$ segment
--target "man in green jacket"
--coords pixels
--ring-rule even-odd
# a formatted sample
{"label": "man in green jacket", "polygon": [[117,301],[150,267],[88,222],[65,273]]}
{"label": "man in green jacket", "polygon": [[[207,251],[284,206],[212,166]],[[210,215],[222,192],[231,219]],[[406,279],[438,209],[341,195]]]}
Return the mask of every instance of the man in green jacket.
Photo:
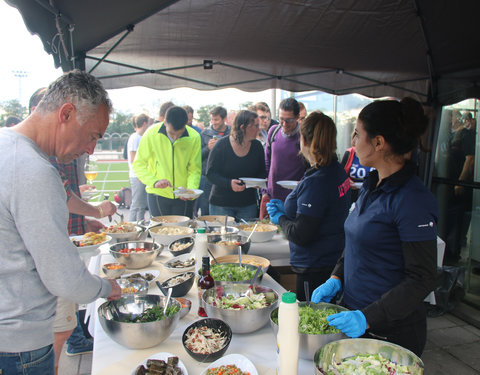
{"label": "man in green jacket", "polygon": [[201,142],[200,135],[191,128],[186,127],[188,119],[186,111],[182,107],[174,106],[167,111],[165,121],[151,126],[143,136],[139,145],[134,163],[132,167],[135,174],[146,186],[148,204],[151,216],[176,215],[193,216],[193,201],[177,197],[173,191],[181,187],[189,189],[198,189],[201,175]]}

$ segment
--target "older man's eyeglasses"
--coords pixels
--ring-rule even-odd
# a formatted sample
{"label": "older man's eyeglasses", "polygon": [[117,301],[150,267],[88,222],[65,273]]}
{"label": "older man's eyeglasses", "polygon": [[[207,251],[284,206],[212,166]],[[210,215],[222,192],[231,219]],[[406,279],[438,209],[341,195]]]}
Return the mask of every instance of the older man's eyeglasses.
{"label": "older man's eyeglasses", "polygon": [[288,119],[282,118],[280,116],[279,120],[279,124],[280,123],[292,124],[298,121],[297,120],[296,118],[286,118]]}

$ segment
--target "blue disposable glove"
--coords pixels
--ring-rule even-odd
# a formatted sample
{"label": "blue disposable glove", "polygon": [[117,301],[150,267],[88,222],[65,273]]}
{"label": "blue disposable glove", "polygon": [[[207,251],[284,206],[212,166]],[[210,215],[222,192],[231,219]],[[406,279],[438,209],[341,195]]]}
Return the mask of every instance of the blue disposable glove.
{"label": "blue disposable glove", "polygon": [[333,297],[342,289],[341,281],[335,278],[330,278],[324,283],[315,289],[310,300],[315,303],[324,302],[330,302]]}
{"label": "blue disposable glove", "polygon": [[277,199],[272,199],[271,201],[267,203],[266,208],[267,206],[267,211],[269,215],[270,219],[272,223],[277,224],[279,223],[279,218],[284,215],[285,215],[284,206],[283,202],[281,200]]}
{"label": "blue disposable glove", "polygon": [[327,320],[331,326],[341,330],[343,333],[352,338],[356,338],[361,336],[365,333],[367,326],[367,322],[365,317],[363,313],[358,310],[353,311],[346,311],[331,315],[327,317]]}
{"label": "blue disposable glove", "polygon": [[272,199],[267,203],[267,207],[270,203],[271,206],[274,206],[283,211],[284,211],[284,202],[282,200],[278,199]]}

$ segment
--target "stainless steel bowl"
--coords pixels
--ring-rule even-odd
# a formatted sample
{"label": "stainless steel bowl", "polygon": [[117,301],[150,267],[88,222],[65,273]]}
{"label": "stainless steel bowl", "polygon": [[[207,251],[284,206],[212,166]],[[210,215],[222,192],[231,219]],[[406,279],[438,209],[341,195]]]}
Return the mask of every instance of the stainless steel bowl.
{"label": "stainless steel bowl", "polygon": [[398,364],[411,366],[410,370],[412,375],[419,375],[423,374],[424,365],[421,359],[412,352],[398,345],[384,341],[371,339],[356,338],[358,339],[345,339],[329,343],[318,350],[314,355],[315,374],[319,375],[324,374],[321,370],[326,371],[331,364],[337,363],[343,359],[349,357],[359,354],[379,354],[388,359]]}
{"label": "stainless steel bowl", "polygon": [[[129,241],[125,242],[121,242],[111,246],[110,251],[111,255],[115,258],[117,262],[126,264],[127,268],[132,269],[140,269],[149,266],[163,249],[163,245],[154,242],[136,241]],[[121,253],[120,250],[124,248],[133,249],[138,247],[147,249],[150,251],[143,252]]]}
{"label": "stainless steel bowl", "polygon": [[[162,307],[165,306],[166,297],[155,295],[148,295],[142,296],[132,295],[116,301],[103,303],[98,309],[98,315],[101,326],[109,337],[116,342],[121,345],[131,349],[143,349],[152,347],[159,344],[168,338],[177,325],[180,317],[180,310],[172,316],[160,321],[141,323],[128,323],[119,321],[115,319],[115,311],[111,304],[115,304],[118,308],[121,320],[130,314],[137,315],[143,313],[146,309],[158,305]],[[180,303],[172,298],[170,304],[180,307]]]}
{"label": "stainless steel bowl", "polygon": [[[234,254],[238,254],[238,246],[240,246],[235,243],[240,243],[242,254],[247,254],[250,248],[251,244],[251,240],[247,241],[247,237],[240,235],[237,233],[229,233],[225,235],[212,235],[208,236],[208,241],[207,248],[212,252],[215,257],[217,257]],[[223,241],[231,241],[235,242],[234,244],[220,243]]]}
{"label": "stainless steel bowl", "polygon": [[229,325],[234,333],[248,333],[253,332],[263,327],[269,321],[270,313],[278,306],[278,294],[272,289],[256,285],[254,286],[257,293],[268,293],[269,297],[272,301],[270,305],[264,308],[252,310],[228,310],[219,308],[207,302],[210,297],[214,297],[218,294],[222,296],[232,295],[235,297],[239,297],[245,294],[249,288],[250,284],[231,284],[214,287],[205,291],[202,298],[205,303],[205,309],[209,317],[223,320]]}
{"label": "stainless steel bowl", "polygon": [[[316,351],[323,346],[330,342],[340,340],[348,337],[341,333],[328,334],[320,335],[299,333],[300,338],[299,357],[308,360],[313,360]],[[348,309],[337,305],[326,303],[317,303],[319,304],[310,303],[309,305],[312,309],[317,310],[333,309],[335,312],[348,311]],[[278,321],[278,308],[275,308],[270,315],[270,324],[276,337],[278,333],[278,324],[274,322],[274,319]],[[299,307],[305,307],[308,302],[299,302]]]}
{"label": "stainless steel bowl", "polygon": [[126,295],[135,294],[139,295],[140,294],[146,295],[148,292],[148,281],[140,278],[131,278],[127,277],[116,280],[117,284],[119,285],[122,290],[122,295]]}
{"label": "stainless steel bowl", "polygon": [[124,273],[126,269],[126,265],[123,263],[107,263],[109,264],[105,264],[102,266],[102,270],[107,277],[107,278],[114,279],[119,277],[124,274]]}

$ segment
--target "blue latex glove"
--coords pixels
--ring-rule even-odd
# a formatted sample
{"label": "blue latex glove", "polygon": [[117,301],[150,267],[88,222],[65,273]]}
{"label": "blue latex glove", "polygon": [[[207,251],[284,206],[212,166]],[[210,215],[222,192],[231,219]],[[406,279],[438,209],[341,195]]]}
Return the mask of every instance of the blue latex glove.
{"label": "blue latex glove", "polygon": [[361,336],[365,333],[367,326],[367,322],[365,317],[363,313],[358,310],[353,311],[346,311],[331,315],[327,317],[327,320],[331,326],[341,330],[343,333],[352,338],[356,338]]}
{"label": "blue latex glove", "polygon": [[342,289],[341,281],[335,278],[329,278],[326,282],[315,289],[310,300],[315,303],[324,302],[330,302],[333,297]]}
{"label": "blue latex glove", "polygon": [[282,200],[278,199],[272,199],[267,203],[267,207],[269,205],[274,206],[283,211],[284,211],[284,202]]}
{"label": "blue latex glove", "polygon": [[267,203],[266,208],[267,206],[267,211],[269,215],[270,219],[272,223],[277,224],[279,223],[279,218],[284,215],[285,215],[284,206],[283,202],[281,200],[277,199],[272,199],[271,201]]}

